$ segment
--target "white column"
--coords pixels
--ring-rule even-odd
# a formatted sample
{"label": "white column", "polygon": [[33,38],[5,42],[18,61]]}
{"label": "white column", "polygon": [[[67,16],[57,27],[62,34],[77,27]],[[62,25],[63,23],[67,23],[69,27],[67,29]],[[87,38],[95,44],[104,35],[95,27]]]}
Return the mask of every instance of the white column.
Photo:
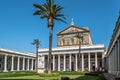
{"label": "white column", "polygon": [[95,53],[95,68],[97,69],[98,68],[98,64],[97,53]]}
{"label": "white column", "polygon": [[75,54],[76,63],[75,67],[76,65],[76,71],[78,71],[78,54]]}
{"label": "white column", "polygon": [[69,69],[71,72],[71,54],[69,54]]}
{"label": "white column", "polygon": [[90,53],[88,53],[88,71],[91,71],[91,66],[90,57]]}
{"label": "white column", "polygon": [[25,58],[23,56],[23,61],[22,70],[25,70]]}
{"label": "white column", "polygon": [[82,52],[82,71],[84,71],[84,54]]}
{"label": "white column", "polygon": [[7,55],[5,55],[4,58],[4,68],[3,72],[7,72]]}
{"label": "white column", "polygon": [[33,70],[33,59],[31,59],[31,70]]}
{"label": "white column", "polygon": [[64,54],[64,71],[66,71],[66,54]]}
{"label": "white column", "polygon": [[29,70],[29,57],[27,60],[27,70]]}
{"label": "white column", "polygon": [[53,71],[55,71],[55,55],[53,55]]}
{"label": "white column", "polygon": [[60,54],[58,54],[58,71],[60,71]]}
{"label": "white column", "polygon": [[11,68],[11,71],[15,70],[14,69],[14,56],[12,56]]}
{"label": "white column", "polygon": [[20,57],[18,57],[17,64],[17,71],[19,71],[20,61]]}

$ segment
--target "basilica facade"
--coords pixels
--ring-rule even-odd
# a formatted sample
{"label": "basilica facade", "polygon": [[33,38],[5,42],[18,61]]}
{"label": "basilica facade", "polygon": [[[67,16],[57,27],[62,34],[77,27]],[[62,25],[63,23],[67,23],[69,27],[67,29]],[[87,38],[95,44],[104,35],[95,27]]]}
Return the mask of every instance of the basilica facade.
{"label": "basilica facade", "polygon": [[[58,32],[57,35],[58,40],[57,42],[57,46],[56,48],[52,48],[52,59],[51,68],[54,72],[55,70],[60,71],[92,71],[94,67],[95,70],[99,70],[100,68],[104,68],[104,60],[105,52],[105,48],[103,44],[93,44],[93,43],[89,28],[84,28],[76,26],[75,26],[73,21],[72,21],[70,26],[63,30]],[[43,70],[47,70],[48,68],[48,57],[49,49],[47,48],[43,48],[45,49],[39,49],[38,67],[38,71],[41,72]]]}

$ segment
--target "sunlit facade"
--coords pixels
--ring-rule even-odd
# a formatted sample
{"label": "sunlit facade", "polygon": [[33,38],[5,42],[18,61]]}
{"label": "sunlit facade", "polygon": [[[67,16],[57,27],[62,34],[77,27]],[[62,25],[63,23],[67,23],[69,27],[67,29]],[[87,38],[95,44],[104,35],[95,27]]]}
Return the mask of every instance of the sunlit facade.
{"label": "sunlit facade", "polygon": [[[99,70],[100,68],[104,68],[104,62],[105,48],[103,44],[93,44],[92,38],[90,32],[91,31],[87,28],[84,28],[76,26],[75,26],[73,21],[72,21],[70,26],[63,30],[57,33],[57,39],[58,37],[57,46],[56,48],[52,48],[52,62],[51,64],[52,68],[51,68],[54,72],[54,70],[61,71],[92,71],[92,67],[95,66],[95,70]],[[39,70],[43,70],[41,69],[47,70],[48,68],[48,48],[44,49],[39,49],[39,62],[38,67],[39,65]],[[82,36],[82,38],[77,38],[76,36],[77,34]],[[41,62],[42,60],[42,64]],[[43,66],[40,66],[41,65]]]}

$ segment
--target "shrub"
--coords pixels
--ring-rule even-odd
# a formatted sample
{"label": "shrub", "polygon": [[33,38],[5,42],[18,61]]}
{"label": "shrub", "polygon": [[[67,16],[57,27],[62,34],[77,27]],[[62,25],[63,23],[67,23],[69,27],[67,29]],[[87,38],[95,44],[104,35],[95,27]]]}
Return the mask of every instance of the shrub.
{"label": "shrub", "polygon": [[103,74],[99,74],[99,75],[97,80],[106,80]]}
{"label": "shrub", "polygon": [[70,80],[70,78],[68,77],[61,77],[61,80]]}
{"label": "shrub", "polygon": [[84,75],[86,73],[84,72],[79,72],[73,71],[71,72],[65,71],[61,72],[59,72],[61,76],[62,75]]}
{"label": "shrub", "polygon": [[85,73],[85,75],[94,76],[98,76],[98,74],[96,73]]}
{"label": "shrub", "polygon": [[61,75],[58,73],[52,73],[50,74],[46,73],[42,73],[38,75],[41,77],[57,77]]}
{"label": "shrub", "polygon": [[6,72],[0,73],[0,77],[13,77],[24,76],[37,75],[39,74],[35,71],[9,71],[11,72]]}

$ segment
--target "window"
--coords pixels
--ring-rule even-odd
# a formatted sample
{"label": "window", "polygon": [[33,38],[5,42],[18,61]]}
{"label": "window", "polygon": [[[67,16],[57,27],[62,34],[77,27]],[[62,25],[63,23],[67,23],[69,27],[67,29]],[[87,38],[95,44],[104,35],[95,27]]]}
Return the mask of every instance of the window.
{"label": "window", "polygon": [[75,44],[74,43],[74,39],[72,37],[71,39],[71,45]]}
{"label": "window", "polygon": [[62,39],[62,45],[65,45],[65,41],[66,40]]}

